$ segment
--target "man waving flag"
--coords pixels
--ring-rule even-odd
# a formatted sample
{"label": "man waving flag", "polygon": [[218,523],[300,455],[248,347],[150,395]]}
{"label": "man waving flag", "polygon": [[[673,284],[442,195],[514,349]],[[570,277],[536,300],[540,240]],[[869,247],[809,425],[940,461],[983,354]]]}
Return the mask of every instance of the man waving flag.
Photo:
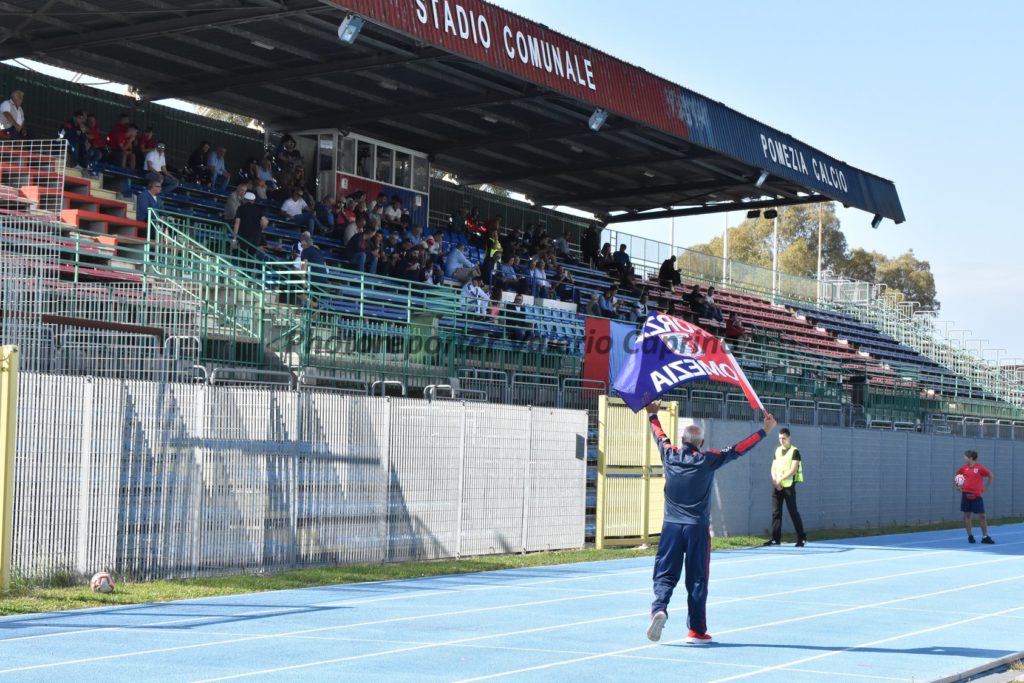
{"label": "man waving flag", "polygon": [[741,387],[752,408],[765,410],[739,365],[724,345],[715,337],[699,327],[669,315],[655,311],[649,313],[641,331],[634,343],[628,358],[612,386],[635,413],[676,386],[695,380],[704,380],[724,382]]}

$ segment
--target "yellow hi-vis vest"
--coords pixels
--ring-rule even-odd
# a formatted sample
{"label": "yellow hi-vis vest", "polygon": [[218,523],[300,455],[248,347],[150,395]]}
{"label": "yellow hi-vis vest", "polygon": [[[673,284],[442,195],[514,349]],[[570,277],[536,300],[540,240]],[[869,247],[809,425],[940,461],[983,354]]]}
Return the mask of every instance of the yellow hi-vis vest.
{"label": "yellow hi-vis vest", "polygon": [[[792,455],[798,449],[791,443],[789,447],[785,452],[782,446],[777,447],[772,465],[772,473],[773,479],[776,479],[790,470],[793,462]],[[780,481],[780,486],[784,487],[790,487],[796,482],[803,482],[802,469],[802,461],[798,461],[798,466],[794,476]]]}

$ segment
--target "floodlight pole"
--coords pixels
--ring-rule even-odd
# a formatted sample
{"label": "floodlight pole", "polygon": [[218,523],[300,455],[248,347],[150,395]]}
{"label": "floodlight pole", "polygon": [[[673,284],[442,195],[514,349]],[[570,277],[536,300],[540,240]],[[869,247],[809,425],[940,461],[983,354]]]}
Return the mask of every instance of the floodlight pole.
{"label": "floodlight pole", "polygon": [[820,289],[820,285],[822,278],[822,238],[823,232],[822,225],[822,204],[818,203],[818,239],[817,262],[817,278]]}
{"label": "floodlight pole", "polygon": [[[773,221],[774,225],[773,230],[773,255],[772,278],[772,282],[773,304],[778,292],[778,228],[779,218],[777,214]],[[782,213],[780,209],[778,213]]]}
{"label": "floodlight pole", "polygon": [[729,212],[724,212],[725,220],[723,234],[723,268],[722,279],[723,283],[728,283],[729,244],[728,241],[728,220]]}

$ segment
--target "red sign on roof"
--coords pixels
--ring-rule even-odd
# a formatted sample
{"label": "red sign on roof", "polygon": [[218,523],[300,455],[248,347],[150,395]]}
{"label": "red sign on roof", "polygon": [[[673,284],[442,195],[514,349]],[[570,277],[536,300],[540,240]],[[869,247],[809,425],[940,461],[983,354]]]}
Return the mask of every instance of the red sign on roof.
{"label": "red sign on roof", "polygon": [[682,113],[678,86],[519,16],[480,0],[334,0],[335,4],[358,14],[370,22],[385,26],[426,43],[514,75],[533,83],[687,139],[687,126]]}

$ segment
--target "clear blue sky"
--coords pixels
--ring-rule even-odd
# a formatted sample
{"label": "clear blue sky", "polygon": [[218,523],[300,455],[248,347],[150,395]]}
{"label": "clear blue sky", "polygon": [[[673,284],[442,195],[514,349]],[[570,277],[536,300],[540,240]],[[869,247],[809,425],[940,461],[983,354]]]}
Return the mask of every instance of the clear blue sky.
{"label": "clear blue sky", "polygon": [[[869,226],[871,216],[853,209],[839,213],[849,245],[896,255],[910,249],[931,264],[942,306],[940,316],[973,333],[966,338],[987,339],[986,347],[1007,349],[1000,357],[1024,356],[1024,280],[1019,275],[1024,257],[1024,232],[1015,226],[1013,199],[1024,181],[1024,143],[1019,132],[1024,106],[1024,3],[1007,1],[979,3],[863,1],[840,3],[787,0],[719,3],[663,0],[616,2],[609,0],[495,0],[500,5],[747,114],[859,168],[895,181],[908,221],[898,226],[887,220],[875,231]],[[682,245],[706,241],[723,230],[723,217],[677,219],[676,243]],[[669,227],[665,220],[623,225],[628,232],[669,242]]]}

